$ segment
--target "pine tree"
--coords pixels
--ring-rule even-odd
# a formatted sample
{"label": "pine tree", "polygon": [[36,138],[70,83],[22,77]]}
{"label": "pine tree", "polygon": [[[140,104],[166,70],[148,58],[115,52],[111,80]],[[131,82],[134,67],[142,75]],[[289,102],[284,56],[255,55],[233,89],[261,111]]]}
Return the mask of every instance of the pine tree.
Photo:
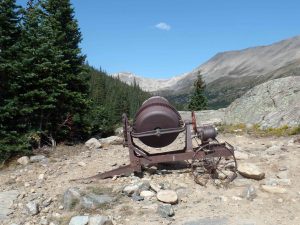
{"label": "pine tree", "polygon": [[19,53],[20,47],[20,35],[21,31],[20,26],[20,7],[17,6],[15,0],[1,0],[0,3],[0,162],[10,156],[10,155],[27,148],[26,139],[23,134],[18,133],[20,126],[18,119],[16,115],[18,111],[17,102],[15,98],[15,88],[12,82],[19,74],[20,64],[20,57]]}
{"label": "pine tree", "polygon": [[207,109],[207,99],[204,94],[205,87],[205,83],[202,78],[201,72],[199,70],[198,74],[197,79],[194,83],[194,92],[191,97],[190,100],[188,107],[189,110],[193,111],[197,111]]}
{"label": "pine tree", "polygon": [[83,116],[87,111],[89,106],[88,95],[89,90],[87,78],[87,71],[84,62],[86,57],[81,54],[81,50],[78,45],[81,41],[81,33],[78,27],[77,21],[74,17],[74,11],[69,0],[48,0],[43,2],[43,6],[51,23],[52,29],[54,30],[55,38],[54,46],[60,49],[62,54],[62,59],[65,63],[62,71],[56,71],[62,74],[63,83],[66,85],[64,95],[60,97],[57,111],[56,118],[60,118],[60,122],[64,122],[68,115],[74,116],[78,119],[77,123],[80,123]]}
{"label": "pine tree", "polygon": [[16,73],[17,56],[16,56],[18,48],[18,43],[20,36],[20,29],[19,24],[20,20],[19,15],[19,8],[16,4],[16,0],[2,0],[0,3],[0,104],[4,102],[5,95],[7,97],[9,78],[14,76]]}
{"label": "pine tree", "polygon": [[28,2],[28,7],[24,15],[22,31],[22,49],[21,53],[22,59],[22,68],[20,76],[16,77],[14,81],[17,88],[16,93],[18,97],[19,107],[19,114],[24,118],[22,122],[26,128],[27,132],[31,132],[33,136],[41,137],[43,135],[48,136],[52,136],[58,125],[58,120],[54,117],[57,113],[58,100],[64,94],[66,85],[62,81],[62,75],[59,71],[63,71],[65,62],[62,57],[62,53],[60,49],[54,45],[55,41],[55,31],[52,29],[51,22],[43,10],[39,1],[32,0]]}

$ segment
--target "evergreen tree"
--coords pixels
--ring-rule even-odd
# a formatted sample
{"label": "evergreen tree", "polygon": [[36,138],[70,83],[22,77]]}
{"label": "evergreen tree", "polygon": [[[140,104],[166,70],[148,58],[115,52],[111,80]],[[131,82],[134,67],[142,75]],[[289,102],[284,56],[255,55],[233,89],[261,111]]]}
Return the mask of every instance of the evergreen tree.
{"label": "evergreen tree", "polygon": [[88,96],[89,89],[88,85],[86,68],[84,64],[85,58],[81,53],[81,49],[79,48],[79,44],[81,41],[81,33],[78,27],[77,21],[74,17],[74,11],[69,0],[48,0],[43,2],[43,6],[51,22],[52,29],[55,31],[55,41],[54,45],[62,51],[62,58],[65,63],[63,70],[59,71],[62,75],[62,79],[66,86],[65,93],[60,100],[60,104],[58,104],[57,113],[57,117],[60,117],[62,122],[66,119],[67,115],[75,116],[79,119],[78,123],[80,123],[81,118],[87,111],[89,105]]}
{"label": "evergreen tree", "polygon": [[64,69],[66,62],[62,56],[62,51],[55,45],[55,30],[53,30],[51,20],[42,9],[40,1],[33,0],[28,2],[28,7],[24,16],[22,31],[22,66],[21,75],[14,79],[15,85],[17,87],[16,96],[18,96],[19,108],[19,113],[24,119],[23,123],[29,133],[30,132],[35,136],[41,137],[42,135],[49,136],[54,135],[60,121],[56,117],[59,104],[59,100],[65,93],[66,85],[63,81],[63,76],[61,73]]}
{"label": "evergreen tree", "polygon": [[194,92],[191,97],[190,100],[188,107],[189,110],[193,111],[197,111],[207,109],[207,99],[204,94],[205,87],[205,83],[202,79],[202,76],[200,70],[198,73],[197,79],[194,83]]}
{"label": "evergreen tree", "polygon": [[4,102],[4,98],[7,97],[8,93],[9,78],[13,77],[16,74],[18,46],[20,35],[20,29],[19,24],[20,20],[19,15],[19,8],[16,4],[16,0],[2,0],[0,3],[0,104]]}
{"label": "evergreen tree", "polygon": [[19,53],[20,47],[20,7],[17,6],[15,0],[1,0],[0,3],[0,162],[11,155],[26,148],[26,139],[23,134],[18,134],[18,118],[15,117],[18,111],[17,102],[15,99],[15,88],[11,82],[18,76],[20,65],[20,57]]}

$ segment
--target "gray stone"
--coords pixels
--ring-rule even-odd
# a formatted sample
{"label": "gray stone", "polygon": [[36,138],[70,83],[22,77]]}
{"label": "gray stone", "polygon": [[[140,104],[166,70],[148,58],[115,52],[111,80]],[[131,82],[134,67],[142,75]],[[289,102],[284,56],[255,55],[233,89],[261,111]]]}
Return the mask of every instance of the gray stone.
{"label": "gray stone", "polygon": [[152,181],[150,183],[150,188],[156,192],[157,192],[162,189],[161,185],[158,184]]}
{"label": "gray stone", "polygon": [[16,200],[19,194],[19,192],[15,190],[11,190],[13,191],[8,191],[0,192],[0,221],[8,218],[8,215],[12,213],[11,207],[13,204],[14,200]]}
{"label": "gray stone", "polygon": [[52,202],[52,198],[49,198],[47,199],[42,202],[42,206],[44,207],[48,207]]}
{"label": "gray stone", "polygon": [[144,197],[137,194],[138,193],[133,193],[131,197],[133,201],[143,201],[144,199]]}
{"label": "gray stone", "polygon": [[287,192],[288,191],[284,188],[276,186],[262,185],[261,187],[264,191],[275,194],[282,194]]}
{"label": "gray stone", "polygon": [[138,187],[139,192],[143,191],[148,190],[150,189],[150,185],[149,181],[142,181],[137,184],[139,188]]}
{"label": "gray stone", "polygon": [[147,190],[144,190],[140,192],[140,196],[144,197],[145,198],[150,198],[156,195],[155,194],[155,193],[151,191]]}
{"label": "gray stone", "polygon": [[39,212],[39,204],[37,202],[33,201],[29,202],[25,205],[25,207],[26,209],[28,214],[34,216],[32,215],[37,215]]}
{"label": "gray stone", "polygon": [[163,205],[159,205],[157,209],[157,212],[161,217],[166,218],[174,216],[174,212],[173,208],[171,204],[161,204]]}
{"label": "gray stone", "polygon": [[48,222],[47,218],[41,218],[40,223],[38,224],[43,225],[48,225],[49,224],[49,220]]}
{"label": "gray stone", "polygon": [[133,193],[140,193],[141,191],[148,190],[150,189],[150,185],[149,181],[140,181],[140,182],[133,184],[125,186],[122,192],[128,196],[129,196],[129,197],[133,195]]}
{"label": "gray stone", "polygon": [[112,221],[108,218],[110,217],[105,216],[98,215],[94,216],[91,216],[89,219],[89,221],[88,225],[113,225]]}
{"label": "gray stone", "polygon": [[30,162],[34,163],[37,162],[46,162],[47,160],[47,158],[43,155],[34,155],[36,156],[31,156],[30,158]]}
{"label": "gray stone", "polygon": [[122,145],[123,143],[123,138],[122,138],[118,136],[112,136],[105,138],[101,138],[100,141],[101,144],[106,145]]}
{"label": "gray stone", "polygon": [[125,186],[125,187],[122,192],[128,196],[132,196],[133,194],[133,193],[137,192],[137,191],[139,188],[140,187],[136,184],[132,185],[129,185]]}
{"label": "gray stone", "polygon": [[289,179],[282,179],[270,178],[266,180],[265,183],[266,185],[273,186],[279,185],[286,186],[290,186],[291,184],[291,180]]}
{"label": "gray stone", "polygon": [[281,150],[281,146],[277,146],[276,145],[269,147],[266,151],[266,153],[269,155],[274,155],[278,154]]}
{"label": "gray stone", "polygon": [[87,216],[76,216],[72,217],[69,223],[69,225],[87,225],[89,222],[89,217]]}
{"label": "gray stone", "polygon": [[81,193],[79,189],[75,187],[73,187],[66,190],[63,197],[63,201],[64,209],[69,210],[73,209],[80,201],[81,195]]}
{"label": "gray stone", "polygon": [[281,171],[277,173],[276,176],[277,177],[281,179],[288,179],[289,178],[288,171]]}
{"label": "gray stone", "polygon": [[89,139],[89,140],[85,142],[85,146],[89,148],[90,149],[97,149],[102,147],[101,143],[95,138],[93,138]]}
{"label": "gray stone", "polygon": [[86,195],[81,197],[80,202],[81,207],[87,209],[95,209],[101,206],[102,205],[109,203],[111,203],[114,199],[110,196],[104,194],[100,195],[97,195],[93,193],[90,193]]}
{"label": "gray stone", "polygon": [[122,137],[123,139],[123,127],[119,127],[115,129],[114,134],[119,137]]}
{"label": "gray stone", "polygon": [[240,196],[243,198],[248,199],[246,200],[251,200],[251,201],[255,198],[257,197],[256,190],[254,186],[250,185],[251,186],[246,187],[243,191]]}
{"label": "gray stone", "polygon": [[20,158],[16,161],[20,164],[23,165],[27,165],[30,161],[29,157],[28,156],[24,156]]}
{"label": "gray stone", "polygon": [[227,218],[202,218],[200,219],[196,219],[182,223],[184,225],[229,225],[228,220]]}

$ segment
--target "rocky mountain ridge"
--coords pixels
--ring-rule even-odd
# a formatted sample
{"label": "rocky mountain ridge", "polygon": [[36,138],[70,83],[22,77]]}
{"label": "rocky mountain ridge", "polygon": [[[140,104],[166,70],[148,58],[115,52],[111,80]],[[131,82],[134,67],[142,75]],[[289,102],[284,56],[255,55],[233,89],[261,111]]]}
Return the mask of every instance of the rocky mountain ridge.
{"label": "rocky mountain ridge", "polygon": [[193,88],[193,84],[200,70],[207,85],[207,94],[211,108],[227,107],[232,101],[241,96],[248,90],[257,85],[272,79],[283,77],[300,75],[300,36],[296,36],[270,45],[254,47],[235,51],[230,51],[219,53],[203,64],[191,71],[180,76],[169,79],[161,80],[138,77],[130,73],[115,74],[114,76],[119,75],[120,79],[127,83],[132,83],[134,79],[144,89],[151,92],[162,95],[174,100],[179,103],[183,103],[187,101],[188,95]]}

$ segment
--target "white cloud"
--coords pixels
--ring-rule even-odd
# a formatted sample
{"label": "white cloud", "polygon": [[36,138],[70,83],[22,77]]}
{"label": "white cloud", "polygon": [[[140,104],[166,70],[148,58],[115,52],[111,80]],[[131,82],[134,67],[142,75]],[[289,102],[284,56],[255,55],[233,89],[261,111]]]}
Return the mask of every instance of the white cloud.
{"label": "white cloud", "polygon": [[158,29],[168,31],[171,29],[171,26],[168,24],[164,22],[161,22],[157,24],[154,26]]}

